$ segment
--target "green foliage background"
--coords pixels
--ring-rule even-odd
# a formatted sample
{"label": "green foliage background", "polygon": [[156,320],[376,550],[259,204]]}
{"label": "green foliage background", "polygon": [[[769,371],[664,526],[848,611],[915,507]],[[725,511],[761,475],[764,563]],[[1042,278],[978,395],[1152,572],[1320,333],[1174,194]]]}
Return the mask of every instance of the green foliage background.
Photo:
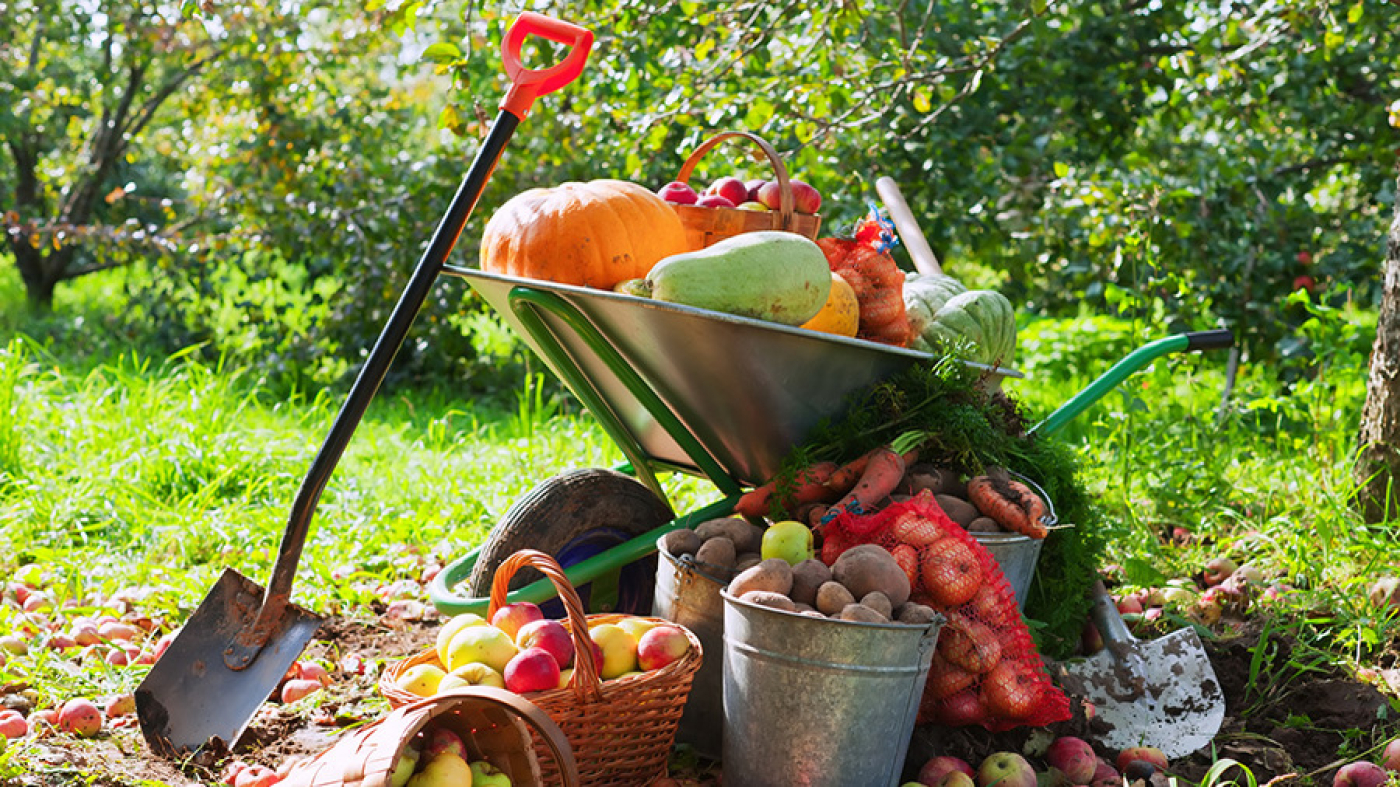
{"label": "green foliage background", "polygon": [[[480,230],[493,208],[525,188],[573,179],[621,177],[656,186],[674,177],[687,154],[718,129],[751,129],[777,145],[791,171],[823,191],[826,231],[841,233],[865,210],[879,174],[897,179],[944,264],[967,281],[1004,290],[1027,315],[1066,315],[1082,309],[1149,319],[1164,329],[1234,327],[1251,361],[1284,361],[1283,376],[1302,374],[1313,351],[1296,329],[1305,315],[1284,301],[1308,275],[1319,298],[1375,304],[1383,229],[1393,199],[1399,54],[1392,7],[1379,0],[1340,5],[1298,0],[1253,4],[1044,2],[1018,3],[688,2],[677,0],[529,3],[527,7],[594,29],[598,43],[580,81],[540,101],[511,143],[459,245],[457,261],[472,262]],[[44,189],[56,196],[82,177],[82,142],[100,120],[95,102],[121,85],[83,43],[108,33],[169,69],[194,52],[218,49],[224,57],[167,100],[102,187],[130,189],[98,214],[101,226],[62,237],[98,262],[130,265],[119,313],[98,316],[109,334],[251,363],[285,390],[343,381],[372,341],[506,90],[498,42],[520,5],[379,2],[300,8],[212,3],[148,9],[119,27],[99,15],[63,27],[26,24],[73,10],[68,0],[21,0],[0,11],[0,135],[47,147]],[[489,392],[517,373],[521,355],[461,305],[475,300],[460,284],[438,286],[395,373]],[[769,167],[730,142],[702,161],[698,181],[733,172],[762,177]],[[59,230],[14,210],[16,191],[0,187],[0,213],[10,234],[58,246]],[[529,65],[548,65],[559,53],[530,46]],[[0,183],[12,183],[16,159],[0,156]]]}

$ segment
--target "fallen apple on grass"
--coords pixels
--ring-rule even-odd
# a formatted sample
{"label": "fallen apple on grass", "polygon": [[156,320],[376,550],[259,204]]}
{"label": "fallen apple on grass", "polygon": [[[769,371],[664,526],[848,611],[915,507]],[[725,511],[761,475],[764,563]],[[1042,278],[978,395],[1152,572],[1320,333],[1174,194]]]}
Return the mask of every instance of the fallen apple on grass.
{"label": "fallen apple on grass", "polygon": [[274,769],[258,764],[254,764],[246,767],[239,772],[234,780],[234,787],[271,787],[279,782],[281,778]]}
{"label": "fallen apple on grass", "polygon": [[1400,738],[1396,738],[1391,740],[1386,746],[1382,754],[1381,763],[1385,769],[1394,772],[1400,773]]}
{"label": "fallen apple on grass", "polygon": [[30,733],[29,723],[19,712],[12,709],[0,710],[0,737],[11,739],[23,737]]}
{"label": "fallen apple on grass", "polygon": [[1126,777],[1130,764],[1135,761],[1142,761],[1148,763],[1155,769],[1159,771],[1165,771],[1168,767],[1168,761],[1164,753],[1156,747],[1138,746],[1125,749],[1119,752],[1115,762],[1118,771]]}
{"label": "fallen apple on grass", "polygon": [[960,772],[971,778],[976,775],[973,767],[968,763],[960,758],[949,755],[940,755],[930,758],[918,771],[917,781],[930,787],[935,785],[947,774],[953,772]]}
{"label": "fallen apple on grass", "polygon": [[1333,787],[1380,787],[1386,783],[1388,777],[1385,769],[1374,763],[1366,761],[1355,761],[1343,765],[1336,773],[1333,780]]}
{"label": "fallen apple on grass", "polygon": [[1016,753],[1003,751],[988,755],[979,766],[976,775],[976,787],[1036,787],[1037,779],[1035,770],[1024,757]]}
{"label": "fallen apple on grass", "polygon": [[[323,689],[323,685],[320,681],[300,678],[285,681],[281,689],[280,696],[283,704],[292,704]],[[438,690],[435,686],[434,693]],[[443,679],[439,677],[439,682]]]}
{"label": "fallen apple on grass", "polygon": [[82,698],[73,698],[63,703],[58,712],[57,721],[58,728],[63,732],[82,737],[92,737],[100,732],[103,722],[102,712],[89,700]]}
{"label": "fallen apple on grass", "polygon": [[1093,778],[1098,765],[1098,759],[1091,745],[1082,739],[1071,736],[1061,736],[1053,741],[1047,750],[1045,756],[1046,764],[1061,771],[1072,784],[1081,785],[1088,784]]}

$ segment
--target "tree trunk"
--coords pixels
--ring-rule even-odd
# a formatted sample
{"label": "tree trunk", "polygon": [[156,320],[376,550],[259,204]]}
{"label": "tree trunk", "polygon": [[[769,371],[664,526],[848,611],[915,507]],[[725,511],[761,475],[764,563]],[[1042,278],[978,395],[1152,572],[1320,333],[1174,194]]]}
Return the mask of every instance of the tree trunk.
{"label": "tree trunk", "polygon": [[58,280],[52,273],[50,266],[45,264],[45,255],[40,251],[30,246],[26,238],[12,239],[9,245],[24,284],[29,308],[34,314],[44,314],[52,311],[54,294]]}
{"label": "tree trunk", "polygon": [[1367,523],[1400,517],[1400,204],[1399,202],[1388,234],[1384,272],[1383,294],[1370,364],[1366,401],[1362,412],[1358,442],[1358,452],[1353,472],[1358,487],[1357,506]]}

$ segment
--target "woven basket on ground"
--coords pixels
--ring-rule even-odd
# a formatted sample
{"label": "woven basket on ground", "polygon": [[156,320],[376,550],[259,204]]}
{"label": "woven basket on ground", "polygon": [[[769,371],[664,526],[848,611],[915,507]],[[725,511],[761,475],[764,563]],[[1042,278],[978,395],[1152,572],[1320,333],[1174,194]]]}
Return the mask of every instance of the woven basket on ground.
{"label": "woven basket on ground", "polygon": [[[665,775],[677,727],[695,673],[703,658],[701,642],[690,630],[659,618],[644,619],[681,628],[690,640],[690,650],[684,657],[661,668],[607,681],[600,680],[593,659],[575,657],[573,674],[568,687],[524,695],[559,724],[572,747],[582,785],[593,787],[645,784]],[[592,653],[588,625],[616,622],[629,616],[612,614],[585,615],[582,603],[559,564],[549,555],[535,550],[521,550],[505,560],[493,576],[487,619],[506,602],[511,576],[526,565],[540,571],[553,583],[569,617],[563,622],[573,636],[576,654]],[[419,698],[399,687],[396,679],[416,664],[430,663],[443,667],[434,648],[429,648],[386,669],[378,684],[381,692],[395,706],[415,701]],[[536,738],[536,751],[546,786],[560,784],[555,760]]]}
{"label": "woven basket on ground", "polygon": [[723,141],[735,138],[746,139],[757,145],[769,162],[780,190],[780,208],[775,211],[762,211],[720,207],[710,208],[687,205],[673,205],[683,224],[690,247],[696,250],[707,247],[723,239],[747,232],[766,230],[779,230],[797,233],[815,241],[820,225],[820,215],[796,213],[789,175],[777,151],[766,141],[752,133],[740,131],[724,131],[706,140],[686,159],[676,178],[677,182],[687,183],[696,166],[705,155]]}
{"label": "woven basket on ground", "polygon": [[506,774],[514,787],[540,787],[545,786],[535,748],[542,745],[550,752],[554,766],[552,784],[579,785],[578,775],[572,751],[562,729],[540,709],[517,694],[489,687],[470,687],[418,700],[398,707],[380,719],[345,735],[334,746],[295,767],[279,785],[286,787],[389,787],[391,774],[405,748],[418,732],[431,725],[444,726],[459,735],[466,746],[470,761],[487,760]]}

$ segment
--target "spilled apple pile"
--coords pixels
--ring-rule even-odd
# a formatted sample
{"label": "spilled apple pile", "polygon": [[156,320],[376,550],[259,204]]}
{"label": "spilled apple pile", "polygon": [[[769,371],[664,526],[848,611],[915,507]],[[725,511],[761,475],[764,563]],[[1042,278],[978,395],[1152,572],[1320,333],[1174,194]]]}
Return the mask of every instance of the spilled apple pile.
{"label": "spilled apple pile", "polygon": [[[576,646],[569,629],[560,621],[546,618],[538,606],[529,602],[514,602],[500,606],[488,620],[474,613],[463,613],[447,619],[437,631],[434,658],[407,666],[395,679],[396,686],[409,693],[425,697],[468,686],[485,685],[524,694],[566,687],[572,678]],[[690,650],[690,639],[682,629],[648,618],[627,615],[613,622],[595,622],[588,630],[591,655],[600,679],[610,680],[659,669],[684,657]]]}

